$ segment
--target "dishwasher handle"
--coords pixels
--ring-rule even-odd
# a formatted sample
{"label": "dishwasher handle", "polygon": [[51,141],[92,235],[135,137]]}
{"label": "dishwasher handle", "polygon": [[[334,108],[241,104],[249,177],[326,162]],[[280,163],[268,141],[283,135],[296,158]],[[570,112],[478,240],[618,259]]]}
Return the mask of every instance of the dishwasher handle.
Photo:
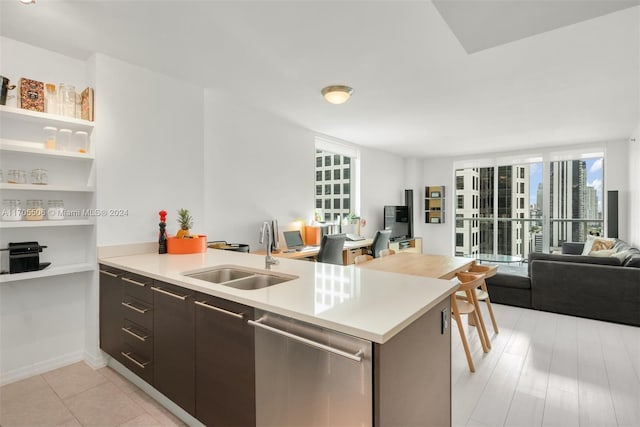
{"label": "dishwasher handle", "polygon": [[299,336],[265,324],[263,323],[266,318],[262,317],[257,320],[247,320],[248,324],[289,338],[315,348],[329,352],[358,362],[362,362],[364,350],[360,349],[355,354],[349,353],[339,349]]}

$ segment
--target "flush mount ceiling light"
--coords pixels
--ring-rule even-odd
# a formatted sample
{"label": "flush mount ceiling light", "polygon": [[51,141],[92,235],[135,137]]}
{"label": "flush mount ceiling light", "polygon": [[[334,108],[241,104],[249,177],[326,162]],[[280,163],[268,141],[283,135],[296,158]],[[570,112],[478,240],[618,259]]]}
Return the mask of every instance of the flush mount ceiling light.
{"label": "flush mount ceiling light", "polygon": [[19,3],[26,4],[35,4],[36,2],[36,0],[18,0],[21,2]]}
{"label": "flush mount ceiling light", "polygon": [[331,85],[333,86],[328,86],[322,89],[321,93],[327,101],[333,104],[341,104],[347,101],[350,97],[353,91],[354,90],[350,87],[342,85]]}

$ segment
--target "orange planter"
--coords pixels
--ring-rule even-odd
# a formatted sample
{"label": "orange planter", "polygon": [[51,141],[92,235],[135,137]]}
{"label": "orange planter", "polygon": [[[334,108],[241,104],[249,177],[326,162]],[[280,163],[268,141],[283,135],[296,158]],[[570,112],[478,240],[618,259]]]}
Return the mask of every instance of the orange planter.
{"label": "orange planter", "polygon": [[185,239],[173,237],[167,237],[167,247],[168,253],[173,254],[186,254],[201,253],[207,251],[207,237],[200,234],[198,238],[189,238]]}

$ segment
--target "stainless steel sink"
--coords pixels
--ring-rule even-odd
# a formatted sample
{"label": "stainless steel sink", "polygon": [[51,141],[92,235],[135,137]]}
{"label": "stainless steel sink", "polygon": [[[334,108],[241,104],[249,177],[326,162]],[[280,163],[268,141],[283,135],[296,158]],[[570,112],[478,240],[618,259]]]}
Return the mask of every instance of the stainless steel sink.
{"label": "stainless steel sink", "polygon": [[204,271],[186,275],[190,277],[214,283],[222,283],[254,275],[254,272],[240,270],[232,268],[220,268],[216,269]]}
{"label": "stainless steel sink", "polygon": [[243,290],[251,290],[260,289],[299,278],[297,276],[267,272],[263,270],[256,270],[244,267],[226,265],[228,266],[221,266],[211,269],[185,274],[185,276],[218,284]]}
{"label": "stainless steel sink", "polygon": [[264,288],[291,280],[291,278],[272,275],[260,274],[256,274],[256,275],[220,284],[238,289],[247,290],[251,290]]}

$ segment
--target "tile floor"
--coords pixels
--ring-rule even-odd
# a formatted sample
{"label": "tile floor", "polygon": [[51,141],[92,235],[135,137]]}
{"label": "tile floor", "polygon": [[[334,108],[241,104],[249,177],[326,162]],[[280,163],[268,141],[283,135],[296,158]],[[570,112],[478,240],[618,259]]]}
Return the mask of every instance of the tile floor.
{"label": "tile floor", "polygon": [[23,426],[35,427],[48,426],[104,426],[185,426],[182,422],[161,406],[136,386],[108,367],[94,370],[82,361],[50,372],[0,387],[0,427]]}
{"label": "tile floor", "polygon": [[[640,427],[640,328],[493,304],[501,333],[493,335],[485,308],[485,317],[492,339],[492,348],[488,354],[483,354],[474,328],[466,327],[476,367],[476,373],[469,372],[457,329],[453,321],[452,350],[453,426],[623,426]],[[81,362],[0,388],[0,427],[25,426],[181,426],[185,425],[134,385],[108,367],[95,371]]]}

